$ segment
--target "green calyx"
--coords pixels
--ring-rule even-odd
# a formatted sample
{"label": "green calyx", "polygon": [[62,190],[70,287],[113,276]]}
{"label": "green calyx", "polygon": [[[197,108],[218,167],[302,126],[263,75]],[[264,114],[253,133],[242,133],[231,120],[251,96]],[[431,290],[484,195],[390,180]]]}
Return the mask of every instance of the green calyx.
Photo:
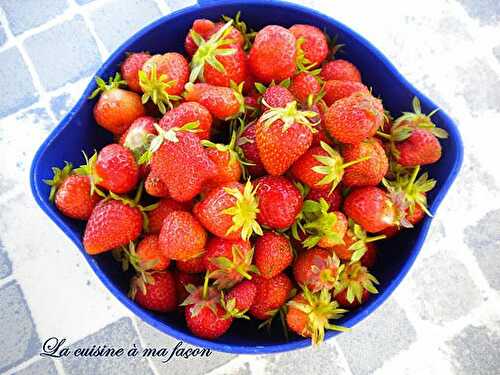
{"label": "green calyx", "polygon": [[147,261],[142,260],[138,255],[136,251],[135,243],[131,241],[128,246],[123,246],[118,249],[113,250],[112,254],[115,259],[121,263],[122,269],[125,273],[131,265],[135,271],[140,275],[148,271],[152,270],[154,266],[158,263],[158,259],[154,259]]}
{"label": "green calyx", "polygon": [[167,110],[165,104],[172,110],[173,106],[172,101],[177,101],[183,99],[179,96],[168,94],[167,90],[176,84],[176,80],[167,81],[168,77],[166,74],[162,74],[158,78],[157,69],[157,64],[153,62],[150,73],[148,74],[141,69],[138,73],[140,86],[144,93],[142,96],[141,100],[144,105],[146,103],[151,99],[163,115]]}
{"label": "green calyx", "polygon": [[253,279],[250,273],[260,274],[258,269],[252,262],[254,252],[253,248],[245,254],[239,246],[235,245],[232,248],[232,261],[226,257],[217,257],[211,260],[211,263],[215,265],[217,269],[209,274],[209,278],[217,279],[213,284],[222,289],[226,289],[231,287],[239,281],[242,277],[249,280]]}
{"label": "green calyx", "polygon": [[339,279],[335,287],[334,292],[335,296],[346,289],[347,289],[346,297],[348,302],[351,303],[356,299],[359,303],[363,303],[363,291],[366,290],[373,294],[379,293],[375,286],[375,285],[379,284],[378,280],[372,275],[368,271],[366,267],[362,266],[360,262],[356,262],[347,264],[340,274]]}
{"label": "green calyx", "polygon": [[241,238],[246,241],[250,238],[252,234],[263,235],[263,232],[256,219],[258,213],[260,212],[258,206],[258,201],[255,195],[257,187],[253,188],[253,187],[249,179],[246,183],[242,192],[237,188],[224,188],[224,191],[236,199],[235,205],[222,211],[223,213],[232,216],[233,225],[228,229],[226,234],[228,234],[241,230]]}
{"label": "green calyx", "polygon": [[232,298],[228,300],[225,299],[223,291],[221,291],[221,296],[220,303],[223,308],[226,312],[226,313],[223,318],[225,319],[229,319],[230,317],[235,318],[241,318],[249,320],[250,318],[249,316],[245,315],[248,310],[249,309],[239,310],[236,306],[236,299]]}
{"label": "green calyx", "polygon": [[214,143],[208,140],[202,140],[201,143],[204,146],[208,148],[213,148],[222,153],[229,153],[229,164],[233,165],[238,162],[242,168],[244,164],[245,165],[252,165],[249,163],[244,161],[240,158],[240,154],[236,150],[237,131],[233,131],[231,135],[230,144],[226,145],[218,143]]}
{"label": "green calyx", "polygon": [[231,79],[230,83],[230,87],[232,90],[233,94],[235,98],[239,104],[239,108],[238,112],[234,115],[227,118],[224,120],[232,120],[238,118],[246,113],[246,107],[244,98],[243,94],[243,90],[244,82],[237,84],[233,81]]}
{"label": "green calyx", "polygon": [[227,37],[231,31],[233,20],[229,20],[224,26],[215,33],[206,41],[197,33],[193,30],[191,30],[190,35],[198,48],[193,57],[190,64],[191,71],[189,79],[191,83],[195,82],[198,78],[202,81],[204,81],[204,70],[205,64],[209,64],[214,68],[221,73],[225,73],[226,71],[224,66],[217,60],[216,56],[227,56],[235,54],[237,51],[233,48],[226,48],[235,42],[231,39],[227,39]]}
{"label": "green calyx", "polygon": [[380,235],[372,237],[368,237],[367,233],[362,228],[359,224],[355,223],[352,219],[349,219],[349,223],[351,234],[358,240],[351,245],[347,248],[352,251],[351,258],[351,263],[357,262],[364,256],[368,249],[366,245],[368,243],[378,241],[386,238],[386,235]]}
{"label": "green calyx", "polygon": [[203,287],[196,287],[191,284],[185,286],[186,290],[189,292],[189,296],[179,305],[184,306],[193,305],[193,308],[189,311],[191,311],[191,316],[194,317],[198,315],[204,307],[208,307],[215,315],[217,312],[217,306],[220,302],[220,298],[221,294],[215,287],[208,287],[208,277],[205,277],[205,281]]}
{"label": "green calyx", "polygon": [[304,285],[302,295],[305,300],[304,302],[290,301],[287,304],[289,308],[294,308],[301,311],[307,315],[307,325],[304,329],[306,334],[310,335],[313,345],[318,345],[323,342],[326,329],[346,332],[350,329],[337,325],[331,324],[330,320],[340,319],[347,310],[339,308],[339,306],[337,302],[331,298],[331,294],[328,290],[324,289],[317,293],[313,293]]}
{"label": "green calyx", "polygon": [[92,195],[95,193],[104,198],[106,198],[106,194],[96,186],[103,179],[96,173],[97,151],[89,159],[84,151],[82,151],[86,163],[75,169],[75,173],[81,175],[88,176],[91,184],[90,195]]}
{"label": "green calyx", "polygon": [[122,85],[126,85],[126,81],[122,80],[121,77],[120,73],[116,72],[114,76],[109,78],[107,83],[101,78],[96,76],[95,79],[97,86],[97,87],[91,94],[88,98],[88,99],[92,99],[96,97],[99,93],[111,90],[111,89],[118,88]]}
{"label": "green calyx", "polygon": [[298,72],[309,72],[310,74],[317,75],[321,72],[321,68],[313,70],[317,65],[317,63],[312,62],[306,58],[303,50],[302,46],[305,41],[304,37],[299,37],[296,41],[296,66]]}
{"label": "green calyx", "polygon": [[313,133],[318,132],[314,127],[319,124],[319,121],[313,123],[310,119],[319,117],[317,113],[313,111],[303,111],[297,109],[297,102],[293,101],[287,104],[285,108],[275,108],[269,107],[265,101],[263,100],[264,105],[270,109],[263,113],[259,121],[264,124],[265,129],[267,129],[275,122],[279,120],[283,121],[282,130],[283,133],[287,131],[292,125],[297,124],[305,126]]}
{"label": "green calyx", "polygon": [[334,231],[334,227],[338,220],[336,214],[333,212],[329,212],[329,205],[323,197],[319,201],[307,200],[304,203],[302,213],[304,223],[301,224],[301,227],[308,236],[303,242],[304,247],[311,248],[315,246],[324,238],[336,244],[342,244],[343,242],[342,236]]}
{"label": "green calyx", "polygon": [[53,174],[53,179],[44,179],[43,182],[51,187],[49,195],[49,201],[54,202],[56,193],[58,188],[71,173],[72,169],[72,164],[65,161],[65,165],[62,169],[55,167],[52,168]]}
{"label": "green calyx", "polygon": [[244,51],[249,51],[255,38],[256,33],[253,29],[249,29],[244,21],[240,20],[241,15],[241,11],[238,11],[233,19],[229,17],[224,15],[222,17],[223,21],[228,22],[232,21],[235,28],[240,32],[244,39]]}
{"label": "green calyx", "polygon": [[[152,274],[154,273],[146,272],[140,272],[134,276],[131,280],[130,288],[128,294],[131,299],[135,299],[136,294],[139,289],[143,294],[147,294],[147,285],[155,285],[155,280]],[[116,253],[112,255],[116,257]]]}

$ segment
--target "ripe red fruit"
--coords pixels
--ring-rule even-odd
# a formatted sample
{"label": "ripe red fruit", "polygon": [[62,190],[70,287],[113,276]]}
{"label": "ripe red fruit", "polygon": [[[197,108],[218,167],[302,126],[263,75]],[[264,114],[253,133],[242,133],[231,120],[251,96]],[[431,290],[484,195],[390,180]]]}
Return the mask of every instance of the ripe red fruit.
{"label": "ripe red fruit", "polygon": [[181,260],[176,261],[176,266],[180,271],[191,274],[196,273],[201,273],[206,271],[206,269],[204,259],[204,254],[201,254],[203,255],[183,261]]}
{"label": "ripe red fruit", "polygon": [[339,277],[338,283],[335,285],[334,296],[341,306],[349,308],[355,307],[365,302],[370,293],[377,294],[378,292],[374,284],[379,284],[378,280],[372,275],[368,271],[366,267],[362,266],[360,262],[350,263],[346,264]]}
{"label": "ripe red fruit", "polygon": [[273,229],[285,229],[292,225],[302,208],[303,202],[302,196],[299,190],[287,179],[281,176],[266,176],[259,178],[256,182],[257,187],[256,196],[258,201],[259,209],[257,216],[257,221],[261,224]]}
{"label": "ripe red fruit", "polygon": [[330,80],[325,82],[324,89],[325,94],[323,99],[329,107],[335,102],[340,99],[346,98],[357,92],[361,92],[369,95],[369,90],[365,85],[360,82],[352,81]]}
{"label": "ripe red fruit", "polygon": [[305,61],[302,62],[302,65],[309,66],[319,66],[327,57],[329,50],[328,43],[324,33],[321,30],[314,26],[301,24],[295,24],[288,30],[295,36],[296,40],[301,40],[300,47],[302,51]]}
{"label": "ripe red fruit", "polygon": [[273,316],[277,311],[280,308],[285,304],[290,295],[292,288],[292,281],[283,273],[281,273],[270,279],[266,279],[257,275],[253,276],[252,280],[257,288],[257,291],[254,302],[249,311],[251,315],[260,320],[266,320]]}
{"label": "ripe red fruit", "polygon": [[[193,26],[187,35],[185,41],[185,48],[189,55],[192,57],[197,50],[198,46],[195,42],[192,37],[192,33],[193,31],[201,36],[204,40],[208,40],[211,36],[222,28],[225,24],[221,22],[215,23],[207,19],[198,19],[193,22]],[[242,48],[243,48],[245,41],[243,35],[235,27],[231,27],[227,39],[232,41],[232,43]]]}
{"label": "ripe red fruit", "polygon": [[245,111],[244,104],[244,99],[239,88],[220,87],[204,83],[187,84],[185,95],[185,100],[188,102],[196,102],[206,107],[215,118],[222,120],[227,120],[235,117]]}
{"label": "ripe red fruit", "polygon": [[205,140],[201,143],[206,147],[207,155],[212,162],[214,163],[216,171],[215,176],[208,181],[205,187],[210,189],[227,183],[236,182],[240,180],[242,173],[242,169],[238,155],[235,150],[236,144],[236,132],[233,132],[229,145],[217,144],[207,140]]}
{"label": "ripe red fruit", "polygon": [[332,192],[328,190],[322,189],[311,189],[307,195],[305,199],[308,200],[318,201],[322,198],[328,203],[330,211],[338,211],[341,206],[343,198],[340,186]]}
{"label": "ripe red fruit", "polygon": [[313,98],[317,96],[321,89],[321,86],[316,77],[311,74],[307,72],[301,72],[293,77],[291,82],[290,89],[291,92],[297,100],[303,104],[305,104],[308,102],[308,98],[312,95]]}
{"label": "ripe red fruit", "polygon": [[346,98],[338,100],[330,106],[325,115],[325,119],[324,126],[330,135],[340,142],[354,144],[359,143],[369,137],[373,136],[384,121],[384,111],[381,101],[368,94],[358,92]]}
{"label": "ripe red fruit", "polygon": [[186,124],[196,122],[198,123],[197,131],[195,134],[201,139],[209,139],[210,137],[212,124],[213,120],[209,110],[202,105],[196,102],[184,102],[166,113],[159,122],[159,126],[165,130],[168,130],[174,128],[181,128]]}
{"label": "ripe red fruit", "polygon": [[165,198],[169,196],[168,189],[164,182],[157,176],[153,173],[149,172],[147,176],[144,185],[145,190],[150,196],[161,198]]}
{"label": "ripe red fruit", "polygon": [[157,133],[154,127],[155,119],[149,116],[143,116],[136,119],[130,126],[124,134],[120,137],[119,144],[131,150],[137,160],[146,150],[147,150],[151,141]]}
{"label": "ripe red fruit", "polygon": [[266,232],[263,236],[258,238],[255,243],[255,264],[259,270],[259,276],[269,279],[277,275],[283,271],[292,263],[293,257],[293,252],[289,239],[283,235],[273,232]]}
{"label": "ripe red fruit", "polygon": [[225,295],[226,307],[229,301],[234,300],[234,310],[238,312],[243,312],[248,310],[251,306],[255,300],[257,292],[257,288],[254,283],[250,280],[244,280],[236,285]]}
{"label": "ripe red fruit", "polygon": [[143,228],[143,217],[140,209],[118,200],[103,200],[96,205],[86,225],[83,240],[84,247],[88,254],[94,255],[122,246],[126,245],[138,238]]}
{"label": "ripe red fruit", "polygon": [[294,97],[292,93],[286,88],[282,86],[277,85],[268,87],[262,96],[261,105],[261,109],[263,112],[270,108],[285,108],[287,104],[294,101]]}
{"label": "ripe red fruit", "polygon": [[344,210],[347,215],[362,226],[367,232],[376,233],[394,224],[396,220],[395,206],[385,191],[377,187],[370,186],[358,188],[349,193],[344,202]]}
{"label": "ripe red fruit", "polygon": [[371,242],[366,244],[367,249],[365,253],[361,258],[360,261],[361,265],[369,269],[373,268],[376,262],[377,258],[377,248],[375,243]]}
{"label": "ripe red fruit", "polygon": [[246,126],[241,133],[238,138],[237,143],[238,148],[240,149],[243,156],[243,160],[247,162],[246,169],[251,176],[256,177],[260,177],[266,173],[265,169],[260,159],[256,142],[256,122],[252,122]]}
{"label": "ripe red fruit", "polygon": [[341,269],[340,266],[340,261],[335,254],[328,250],[317,247],[303,252],[297,257],[293,266],[293,272],[295,280],[300,285],[305,286],[314,293],[323,289],[331,290],[334,287]]}
{"label": "ripe red fruit", "polygon": [[203,281],[199,274],[193,274],[184,272],[177,269],[174,269],[172,273],[174,277],[176,290],[177,300],[179,303],[185,300],[189,296],[189,292],[187,291],[186,286],[190,284],[196,287],[202,285]]}
{"label": "ripe red fruit", "polygon": [[431,164],[437,162],[441,157],[442,151],[440,143],[437,137],[427,130],[419,129],[414,129],[408,139],[401,142],[396,143],[396,147],[397,151],[396,155],[396,159],[398,163],[404,166],[413,166]]}
{"label": "ripe red fruit", "polygon": [[[338,244],[332,247],[330,250],[334,251],[337,256],[342,260],[356,262],[363,258],[365,254],[373,252],[375,248],[375,244],[372,242],[386,238],[386,236],[382,234],[372,237],[368,237],[366,233],[359,224],[356,224],[350,221],[350,228],[345,233],[342,244]],[[367,258],[371,258],[369,254]]]}
{"label": "ripe red fruit", "polygon": [[139,259],[140,263],[144,265],[149,263],[153,264],[152,267],[147,267],[147,269],[158,271],[163,271],[167,269],[170,263],[170,259],[165,256],[159,246],[158,235],[147,235],[139,242],[137,246],[136,253]]}
{"label": "ripe red fruit", "polygon": [[[136,187],[139,177],[139,168],[132,152],[128,149],[118,144],[109,144],[99,152],[95,161],[95,171],[94,180],[97,185],[118,194],[128,193]],[[92,169],[92,160],[90,163],[90,169]]]}
{"label": "ripe red fruit", "polygon": [[268,25],[260,30],[256,36],[254,42],[250,51],[248,63],[252,74],[259,82],[268,83],[274,80],[278,82],[283,80],[292,76],[295,70],[296,42],[294,35],[288,30],[280,26],[274,25]]}
{"label": "ripe red fruit", "polygon": [[130,53],[124,61],[121,66],[121,74],[123,78],[126,82],[128,87],[133,91],[139,93],[143,93],[139,83],[139,78],[138,73],[142,68],[143,64],[152,56],[147,52],[139,52],[137,53]]}
{"label": "ripe red fruit", "polygon": [[147,309],[159,312],[169,312],[174,310],[177,306],[177,300],[175,282],[173,275],[168,270],[163,272],[154,272],[149,274],[148,283],[143,283],[139,276],[133,277],[130,295],[139,305]]}
{"label": "ripe red fruit", "polygon": [[331,61],[325,64],[322,69],[320,74],[321,78],[325,81],[332,80],[361,82],[361,75],[358,69],[351,63],[345,60],[337,59],[338,60]]}
{"label": "ripe red fruit", "polygon": [[188,212],[182,211],[174,211],[164,219],[161,231],[159,237],[159,244],[165,256],[170,259],[179,260],[186,260],[198,256],[203,252],[207,237],[206,232],[197,219]]}

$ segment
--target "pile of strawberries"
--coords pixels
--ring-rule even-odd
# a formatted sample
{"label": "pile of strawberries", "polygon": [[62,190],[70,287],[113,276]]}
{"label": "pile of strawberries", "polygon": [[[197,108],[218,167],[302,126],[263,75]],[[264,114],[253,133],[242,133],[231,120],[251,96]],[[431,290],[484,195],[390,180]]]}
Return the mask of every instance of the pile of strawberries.
{"label": "pile of strawberries", "polygon": [[73,170],[71,164],[54,169],[50,197],[64,216],[87,221],[82,243],[90,255],[111,252],[125,270],[133,270],[129,296],[140,306],[160,313],[181,312],[194,335],[213,340],[228,331],[235,319],[256,319],[270,325],[274,316],[280,316],[286,328],[319,344],[326,329],[344,330],[331,322],[368,300],[379,282],[369,271],[376,261],[377,243],[419,223],[427,212],[426,195],[436,184],[419,167],[438,161],[442,153],[439,139],[448,135],[432,123],[430,115],[422,114],[418,99],[413,100],[413,112],[406,112],[394,120],[361,79],[360,71],[350,62],[334,57],[340,46],[333,44],[323,32],[314,26],[298,24],[288,28],[271,24],[254,33],[236,15],[235,20],[224,17],[223,21],[195,20],[185,39],[185,55],[175,52],[151,55],[147,52],[131,52],[121,65],[121,71],[107,81],[96,78],[94,116],[97,124],[114,134],[116,140],[85,160],[85,164]]}

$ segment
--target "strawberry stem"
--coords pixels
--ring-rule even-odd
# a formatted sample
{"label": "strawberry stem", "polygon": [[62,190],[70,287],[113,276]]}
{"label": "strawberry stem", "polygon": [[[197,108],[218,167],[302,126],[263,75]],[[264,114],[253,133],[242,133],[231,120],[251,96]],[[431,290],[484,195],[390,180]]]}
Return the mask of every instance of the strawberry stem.
{"label": "strawberry stem", "polygon": [[390,134],[387,134],[381,131],[377,131],[376,134],[381,137],[388,140],[392,140],[392,138]]}
{"label": "strawberry stem", "polygon": [[372,157],[370,156],[366,156],[359,159],[342,164],[342,166],[340,166],[344,169],[347,168],[351,166],[359,163],[370,159]]}

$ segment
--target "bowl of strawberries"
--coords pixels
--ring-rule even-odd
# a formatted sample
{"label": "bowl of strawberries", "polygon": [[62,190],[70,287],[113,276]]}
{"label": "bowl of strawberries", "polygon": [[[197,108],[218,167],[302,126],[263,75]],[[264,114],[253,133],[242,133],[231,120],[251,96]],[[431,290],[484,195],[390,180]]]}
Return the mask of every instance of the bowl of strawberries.
{"label": "bowl of strawberries", "polygon": [[149,25],[124,43],[102,66],[80,100],[40,147],[31,166],[32,193],[42,209],[74,242],[98,277],[114,296],[141,319],[165,333],[185,342],[219,351],[238,353],[265,353],[287,351],[315,344],[350,329],[384,302],[408,272],[420,250],[436,210],[461,167],[463,148],[458,130],[449,117],[406,81],[375,47],[347,27],[322,14],[297,5],[272,1],[211,1],[175,12]]}

